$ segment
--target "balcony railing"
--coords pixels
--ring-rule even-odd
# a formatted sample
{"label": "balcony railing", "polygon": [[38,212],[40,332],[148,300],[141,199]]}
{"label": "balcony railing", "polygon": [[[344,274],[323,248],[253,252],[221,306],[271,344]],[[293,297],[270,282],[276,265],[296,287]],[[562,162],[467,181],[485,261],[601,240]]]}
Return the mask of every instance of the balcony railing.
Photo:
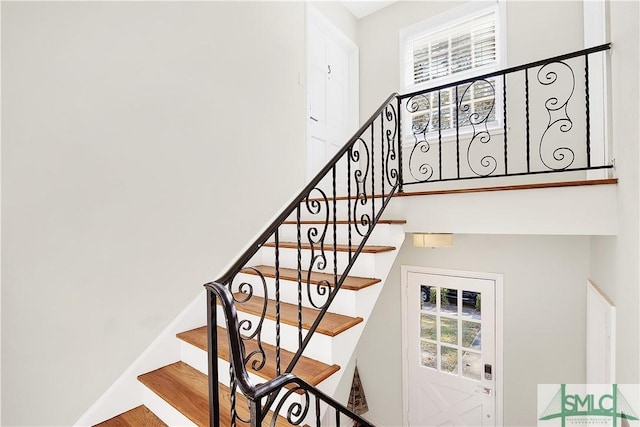
{"label": "balcony railing", "polygon": [[430,182],[575,171],[612,168],[612,164],[605,154],[606,149],[604,137],[601,132],[594,138],[591,125],[594,119],[602,122],[605,118],[602,104],[595,106],[591,95],[597,90],[597,100],[602,98],[604,84],[590,76],[591,62],[601,68],[610,43],[592,48],[490,73],[448,84],[399,96],[401,155],[401,186]]}

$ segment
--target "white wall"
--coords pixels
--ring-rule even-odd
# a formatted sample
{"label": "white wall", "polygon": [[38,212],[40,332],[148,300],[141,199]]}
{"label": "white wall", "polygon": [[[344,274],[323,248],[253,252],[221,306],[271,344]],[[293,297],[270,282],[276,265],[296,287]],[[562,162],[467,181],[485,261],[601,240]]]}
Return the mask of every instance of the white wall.
{"label": "white wall", "polygon": [[585,381],[585,359],[584,350],[586,343],[584,325],[586,298],[585,284],[589,267],[589,238],[581,236],[504,236],[454,235],[454,247],[435,249],[413,248],[410,238],[406,240],[357,348],[358,364],[370,409],[366,416],[379,425],[394,426],[402,425],[401,335],[401,300],[400,265],[409,265],[504,274],[504,425],[525,426],[536,424],[536,392],[538,383],[580,383]]}
{"label": "white wall", "polygon": [[2,341],[2,425],[71,425],[201,289],[201,284],[213,278],[303,183],[305,91],[298,78],[305,75],[304,3],[61,2],[2,2]]}
{"label": "white wall", "polygon": [[323,15],[347,37],[357,45],[358,45],[358,21],[344,5],[343,3],[336,1],[314,1],[307,3],[309,4]]}
{"label": "white wall", "polygon": [[609,2],[610,36],[613,46],[611,57],[612,136],[615,150],[616,172],[619,179],[618,190],[618,234],[616,238],[598,237],[592,239],[591,274],[594,281],[609,295],[616,307],[617,318],[616,379],[619,383],[640,383],[640,284],[639,261],[640,257],[639,242],[639,200],[640,176],[638,172],[638,160],[640,156],[638,118],[640,114],[639,100],[631,98],[630,94],[639,94],[640,33],[637,25],[640,8],[638,2]]}

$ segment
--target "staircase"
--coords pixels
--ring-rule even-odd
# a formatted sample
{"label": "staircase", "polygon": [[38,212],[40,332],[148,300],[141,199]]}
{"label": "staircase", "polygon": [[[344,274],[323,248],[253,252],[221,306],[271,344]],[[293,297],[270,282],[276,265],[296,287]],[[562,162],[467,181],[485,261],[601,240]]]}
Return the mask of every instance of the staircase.
{"label": "staircase", "polygon": [[[152,425],[210,426],[263,425],[372,425],[334,398],[357,344],[404,238],[403,220],[389,217],[385,210],[392,197],[410,184],[567,172],[583,174],[593,169],[612,169],[612,164],[592,163],[591,152],[588,56],[609,50],[608,44],[405,95],[392,94],[361,128],[217,281],[205,284],[207,317],[192,325],[194,317],[202,318],[203,301],[193,304],[183,323],[171,345],[163,342],[154,350],[162,357],[150,358],[138,378],[142,398],[129,396],[112,407],[136,407],[97,425],[104,426]],[[561,67],[575,90],[575,69],[584,68],[585,126],[575,126],[569,116],[551,121],[558,108],[558,98],[551,95],[530,99],[529,75],[538,77],[538,89],[554,85],[560,76],[552,67]],[[526,141],[526,150],[513,150],[514,128],[508,127],[506,77],[523,76],[526,117],[520,141]],[[442,123],[429,121],[442,115],[442,105],[429,103],[449,90],[462,94],[454,102],[455,156],[444,150]],[[470,101],[465,96],[478,83],[493,90],[487,115],[471,111]],[[497,98],[496,79],[502,77],[502,130],[488,127]],[[550,121],[540,130],[529,125],[529,104],[541,104]],[[551,139],[550,134],[559,127],[561,137],[574,128],[586,129],[586,147],[569,147],[569,143],[581,142],[581,137]],[[179,346],[181,352],[171,361],[161,350]],[[117,387],[112,387],[111,396],[132,388],[126,379]],[[402,132],[413,138],[403,160]],[[90,419],[103,418],[107,407],[101,403]],[[531,135],[539,136],[537,147],[531,148]],[[566,112],[574,91],[560,107]],[[479,147],[492,150],[473,155]],[[549,152],[557,164],[547,164]],[[538,152],[539,162],[531,152]]]}
{"label": "staircase", "polygon": [[142,405],[103,422],[98,426],[155,425],[187,426],[263,424],[280,425],[318,425],[330,406],[336,411],[327,415],[335,423],[350,418],[364,425],[368,423],[332,398],[354,353],[359,338],[404,238],[403,220],[382,218],[383,211],[398,186],[396,147],[397,126],[394,93],[352,139],[249,248],[222,278],[207,285],[208,324],[180,332],[174,337],[180,347],[180,359],[137,376],[142,388]]}
{"label": "staircase", "polygon": [[[348,363],[364,325],[364,320],[372,309],[382,284],[382,278],[373,276],[382,269],[389,269],[404,236],[402,228],[404,221],[394,220],[381,220],[370,238],[376,245],[364,245],[362,253],[371,257],[365,265],[358,268],[366,277],[350,276],[345,278],[340,292],[316,329],[316,335],[291,372],[331,396],[342,376],[341,367]],[[208,354],[207,327],[203,326],[177,334],[181,350],[181,360],[139,376],[138,380],[144,387],[143,405],[104,422],[98,426],[161,425],[209,425]],[[280,315],[282,334],[281,366],[287,366],[295,356],[294,352],[286,350],[288,340],[296,343],[298,318],[297,293],[298,270],[281,266],[279,273],[281,290]],[[220,425],[230,425],[230,392],[229,386],[230,350],[226,330],[219,325],[216,330],[218,346],[218,365],[220,376]],[[257,322],[267,301],[265,322],[276,322],[275,301],[260,295],[237,305],[239,319]],[[255,369],[251,363],[246,364],[254,384],[277,378],[276,347],[273,343],[262,342],[266,363],[261,369]],[[275,287],[276,268],[272,265],[258,264],[242,269],[237,279],[258,289],[261,277],[267,278],[269,290]],[[302,310],[302,325],[307,332],[319,314],[306,296]],[[309,284],[332,283],[333,275],[314,271],[310,275]],[[248,420],[248,405],[242,395],[237,393],[236,409],[240,418]],[[274,244],[266,243],[256,259],[264,260],[272,256]],[[257,340],[245,340],[245,352],[249,354],[259,351]],[[297,251],[297,244],[283,242],[279,244],[282,250]],[[290,425],[281,416],[275,425]],[[242,300],[244,294],[238,293],[235,299]],[[224,323],[221,313],[217,324]],[[295,224],[287,224],[288,227],[295,228]],[[283,264],[287,255],[283,254]],[[308,246],[304,251],[312,250]]]}

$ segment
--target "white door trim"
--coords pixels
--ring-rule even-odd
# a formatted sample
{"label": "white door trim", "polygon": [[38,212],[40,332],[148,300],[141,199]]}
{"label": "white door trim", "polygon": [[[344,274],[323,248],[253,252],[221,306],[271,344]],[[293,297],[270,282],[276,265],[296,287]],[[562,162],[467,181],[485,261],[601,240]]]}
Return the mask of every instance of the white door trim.
{"label": "white door trim", "polygon": [[[310,4],[306,2],[306,46],[307,56],[306,60],[307,72],[306,79],[307,95],[305,116],[306,126],[306,145],[305,156],[308,156],[310,132],[309,95],[309,85],[310,79],[309,72],[311,60],[309,56],[310,48],[310,22],[314,22],[325,31],[348,53],[349,69],[349,94],[348,121],[350,134],[355,133],[359,126],[359,48],[354,42],[343,33],[328,19],[314,7]],[[314,177],[310,175],[309,168],[309,161],[307,157],[305,164],[307,181]],[[343,141],[346,145],[347,140]]]}
{"label": "white door trim", "polygon": [[408,326],[406,318],[407,308],[406,296],[408,291],[408,273],[421,273],[435,275],[460,277],[476,279],[485,279],[494,281],[495,285],[495,372],[496,376],[495,389],[495,426],[503,425],[503,395],[504,387],[503,356],[503,275],[495,273],[475,272],[427,267],[401,265],[402,307],[402,350],[403,354],[402,361],[403,401],[403,425],[408,425],[408,368],[407,363],[408,349],[407,330]]}

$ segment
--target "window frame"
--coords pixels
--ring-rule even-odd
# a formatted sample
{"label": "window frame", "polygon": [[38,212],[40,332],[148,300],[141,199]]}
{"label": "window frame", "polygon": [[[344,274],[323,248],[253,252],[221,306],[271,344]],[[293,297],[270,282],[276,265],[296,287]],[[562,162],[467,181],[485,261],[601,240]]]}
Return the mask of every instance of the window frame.
{"label": "window frame", "polygon": [[[401,93],[411,93],[451,83],[471,77],[502,69],[506,63],[506,4],[505,0],[473,2],[452,9],[401,29],[399,33],[399,74]],[[407,42],[416,36],[422,34],[435,34],[446,31],[450,27],[461,24],[475,17],[482,15],[493,10],[495,14],[495,38],[496,60],[494,64],[485,65],[442,77],[435,78],[419,83],[411,83],[407,81],[409,76],[413,77],[413,63],[407,62]],[[487,123],[488,128],[494,133],[502,133],[502,120],[503,110],[501,92],[502,94],[502,79],[496,75],[494,88],[495,94],[494,111],[495,119]],[[453,127],[441,130],[442,142],[446,143],[455,140],[457,135],[465,135],[472,132],[471,126],[464,126],[459,128]],[[405,120],[402,133],[408,136],[413,134],[411,127],[412,120]],[[411,144],[410,138],[405,138],[405,144]],[[429,135],[438,131],[427,131]]]}

